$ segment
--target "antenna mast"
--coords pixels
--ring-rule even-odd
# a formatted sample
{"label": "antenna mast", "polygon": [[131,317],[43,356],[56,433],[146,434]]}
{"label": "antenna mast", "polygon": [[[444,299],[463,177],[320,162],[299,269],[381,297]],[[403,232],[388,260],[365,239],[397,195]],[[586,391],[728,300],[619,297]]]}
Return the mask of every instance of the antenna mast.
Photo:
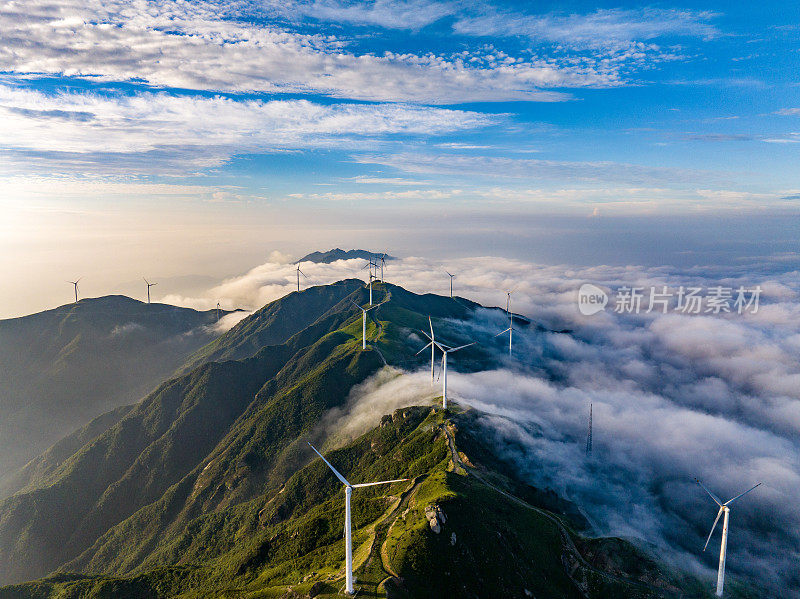
{"label": "antenna mast", "polygon": [[590,402],[590,411],[588,427],[588,431],[586,445],[586,456],[589,457],[592,452],[592,438],[593,414],[592,412],[593,408]]}

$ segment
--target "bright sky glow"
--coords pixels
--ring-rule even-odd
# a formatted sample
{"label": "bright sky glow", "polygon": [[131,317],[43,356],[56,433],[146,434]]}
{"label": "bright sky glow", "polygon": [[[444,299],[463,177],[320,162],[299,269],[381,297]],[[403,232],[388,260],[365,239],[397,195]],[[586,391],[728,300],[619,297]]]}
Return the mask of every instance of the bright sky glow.
{"label": "bright sky glow", "polygon": [[[352,1],[340,0],[153,0],[7,0],[0,2],[0,198],[4,212],[2,275],[37,272],[19,262],[60,238],[79,237],[87,255],[101,250],[95,237],[119,239],[127,221],[142,244],[158,241],[165,222],[180,223],[178,236],[197,242],[232,230],[255,237],[253,226],[297,226],[310,213],[319,227],[363,218],[368,211],[419,215],[492,214],[623,217],[712,214],[796,214],[800,200],[800,8],[794,1],[753,4],[715,1],[649,5],[627,2],[463,2],[456,0]],[[54,245],[44,253],[43,263],[60,252]]]}

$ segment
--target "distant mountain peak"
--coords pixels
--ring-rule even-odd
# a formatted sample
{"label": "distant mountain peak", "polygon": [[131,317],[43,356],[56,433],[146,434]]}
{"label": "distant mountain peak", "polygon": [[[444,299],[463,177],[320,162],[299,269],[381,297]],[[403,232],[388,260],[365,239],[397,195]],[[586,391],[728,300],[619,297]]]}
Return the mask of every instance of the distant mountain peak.
{"label": "distant mountain peak", "polygon": [[328,264],[339,260],[360,259],[368,260],[373,257],[385,256],[385,260],[393,260],[397,258],[381,252],[372,252],[367,250],[359,249],[344,250],[340,248],[335,248],[324,252],[318,251],[312,252],[301,258],[298,262],[310,262]]}

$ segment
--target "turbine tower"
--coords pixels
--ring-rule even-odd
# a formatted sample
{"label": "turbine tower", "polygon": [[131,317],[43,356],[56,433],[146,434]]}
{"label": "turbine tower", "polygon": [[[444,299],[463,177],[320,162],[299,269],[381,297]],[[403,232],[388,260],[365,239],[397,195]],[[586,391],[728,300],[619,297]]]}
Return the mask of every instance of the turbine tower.
{"label": "turbine tower", "polygon": [[360,306],[351,300],[351,303],[358,309],[362,311],[362,349],[365,350],[366,348],[366,328],[367,312],[371,310],[380,306],[381,304],[371,306],[370,308],[364,308]]}
{"label": "turbine tower", "polygon": [[381,279],[381,283],[385,283],[384,276],[384,271],[386,260],[386,253],[383,253],[380,259]]}
{"label": "turbine tower", "polygon": [[720,517],[724,514],[722,532],[722,534],[716,591],[717,597],[722,597],[724,582],[728,532],[729,516],[729,506],[732,502],[753,490],[762,484],[761,481],[746,491],[723,503],[700,482],[698,478],[694,480],[701,486],[717,505],[719,505],[719,510],[703,550],[706,549]]}
{"label": "turbine tower", "polygon": [[[471,343],[456,347],[449,347],[434,340],[432,325],[431,328],[431,336],[424,332],[420,331],[430,341],[429,345],[434,345],[439,348],[442,353],[442,370],[443,386],[442,390],[443,394],[443,409],[447,409],[447,358],[449,353],[453,353],[465,348],[476,344],[478,342],[471,342]],[[428,345],[426,345],[419,353],[428,347]]]}
{"label": "turbine tower", "polygon": [[309,278],[301,270],[298,262],[296,269],[297,279],[297,292],[300,292],[300,277],[301,273],[307,280]]}
{"label": "turbine tower", "polygon": [[150,288],[153,286],[157,285],[157,283],[149,283],[146,278],[142,277],[145,282],[147,286],[147,303],[150,304]]}
{"label": "turbine tower", "polygon": [[79,302],[78,301],[78,282],[83,278],[81,277],[74,281],[67,281],[70,283],[74,285],[75,303]]}
{"label": "turbine tower", "polygon": [[335,469],[315,447],[309,443],[309,445],[314,451],[325,463],[330,469],[341,483],[345,486],[345,540],[346,586],[345,590],[346,594],[351,595],[355,594],[354,587],[352,545],[351,516],[351,496],[353,488],[358,488],[400,482],[404,482],[410,479],[398,479],[368,483],[354,484],[349,483],[347,479]]}
{"label": "turbine tower", "polygon": [[450,296],[452,299],[453,295],[453,279],[454,279],[456,275],[452,274],[445,270],[445,272],[449,275],[450,279]]}
{"label": "turbine tower", "polygon": [[217,318],[217,322],[221,321],[220,320],[220,303],[218,300],[216,307]]}
{"label": "turbine tower", "polygon": [[592,409],[593,407],[591,402],[590,405],[590,411],[589,418],[588,431],[586,445],[586,456],[589,457],[592,452],[592,441],[593,443],[592,434],[593,418]]}

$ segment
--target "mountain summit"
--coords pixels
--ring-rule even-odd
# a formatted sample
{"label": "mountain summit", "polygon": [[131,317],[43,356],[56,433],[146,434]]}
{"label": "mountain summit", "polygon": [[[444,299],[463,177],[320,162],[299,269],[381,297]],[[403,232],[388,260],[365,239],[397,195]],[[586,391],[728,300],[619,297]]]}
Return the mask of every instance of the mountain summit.
{"label": "mountain summit", "polygon": [[375,258],[379,258],[382,256],[387,260],[393,260],[397,258],[381,252],[372,252],[361,249],[344,250],[339,248],[335,248],[326,252],[315,251],[301,258],[298,262],[310,262],[328,264],[339,260],[360,259],[369,260]]}

